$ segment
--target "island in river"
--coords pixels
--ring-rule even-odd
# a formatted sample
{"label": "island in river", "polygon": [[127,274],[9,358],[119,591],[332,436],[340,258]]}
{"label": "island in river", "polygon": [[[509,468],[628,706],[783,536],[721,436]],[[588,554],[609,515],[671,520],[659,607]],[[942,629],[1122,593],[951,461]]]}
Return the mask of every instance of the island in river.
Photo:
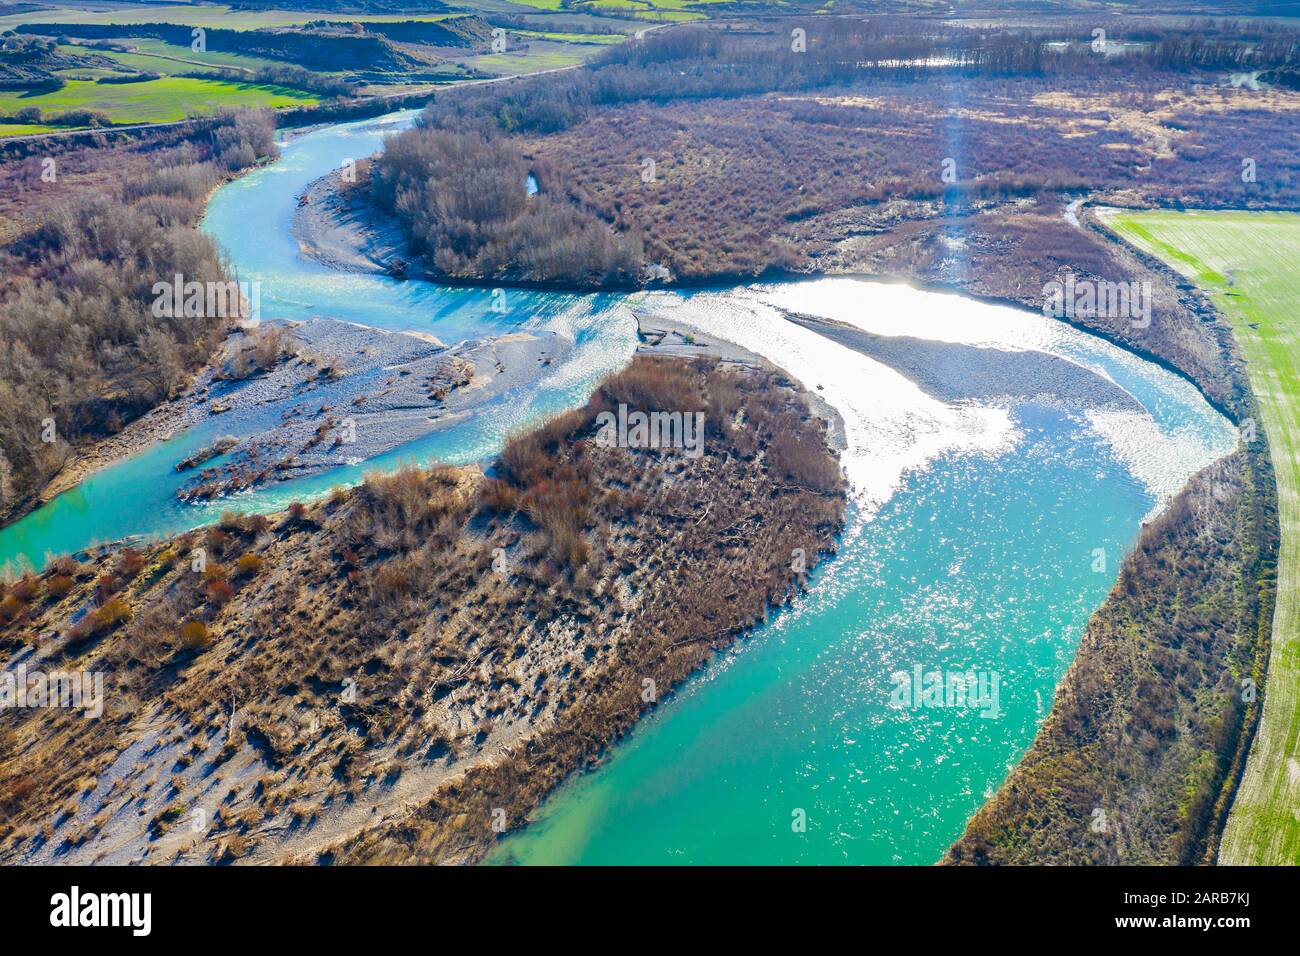
{"label": "island in river", "polygon": [[[587,405],[510,440],[488,476],[476,468],[403,469],[273,517],[231,515],[214,527],[151,544],[61,559],[7,587],[0,645],[9,669],[33,676],[74,667],[103,674],[112,691],[94,722],[75,710],[19,709],[6,724],[0,781],[7,812],[0,828],[0,856],[10,862],[473,862],[567,775],[588,765],[707,658],[799,591],[818,558],[833,551],[845,508],[845,486],[826,428],[799,388],[774,370],[701,358],[643,356],[603,383]],[[666,404],[707,415],[708,440],[697,457],[680,448],[619,447],[595,440],[599,413],[621,407],[649,411]]]}

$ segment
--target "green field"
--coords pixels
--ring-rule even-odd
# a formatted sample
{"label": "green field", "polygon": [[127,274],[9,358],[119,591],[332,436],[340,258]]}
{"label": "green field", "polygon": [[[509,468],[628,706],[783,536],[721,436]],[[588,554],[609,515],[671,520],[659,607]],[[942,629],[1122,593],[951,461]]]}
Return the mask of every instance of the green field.
{"label": "green field", "polygon": [[164,61],[171,61],[172,67],[190,70],[208,68],[240,68],[254,71],[267,67],[284,66],[283,62],[254,56],[209,50],[201,54],[193,52],[190,47],[171,44],[155,39],[132,39],[128,41],[137,51],[133,54],[108,54],[115,58],[132,57],[138,62],[146,64],[144,68],[165,73],[169,72]]}
{"label": "green field", "polygon": [[479,56],[456,61],[495,76],[518,75],[572,66],[584,62],[588,57],[582,54],[555,50],[531,49],[524,51]]}
{"label": "green field", "polygon": [[[571,13],[579,13],[589,9],[598,9],[607,13],[615,12],[632,19],[644,19],[667,22],[692,20],[705,18],[706,14],[686,9],[688,4],[725,4],[732,0],[584,0],[568,9]],[[543,10],[558,12],[563,10],[559,0],[517,0],[520,4]]]}
{"label": "green field", "polygon": [[579,44],[609,45],[621,43],[626,40],[626,36],[622,34],[596,34],[574,33],[546,32],[523,30],[512,30],[511,33],[521,36],[537,39]]}
{"label": "green field", "polygon": [[36,107],[47,113],[86,109],[105,112],[115,123],[169,122],[180,120],[192,115],[212,114],[224,107],[274,108],[318,103],[321,98],[314,94],[279,86],[182,77],[165,76],[155,80],[124,84],[106,84],[73,80],[60,90],[36,95],[13,92],[0,92],[0,113],[13,113],[26,107]]}
{"label": "green field", "polygon": [[[189,48],[153,40],[132,39],[127,42],[136,48],[136,52],[126,53],[74,45],[59,45],[58,52],[72,54],[91,54],[108,57],[121,65],[128,72],[153,72],[165,75],[176,75],[198,72],[217,72],[229,69],[244,70],[251,73],[266,66],[283,66],[284,64],[262,58],[226,53],[213,53],[195,54]],[[59,72],[65,79],[98,73],[112,73],[108,70],[73,69]]]}
{"label": "green field", "polygon": [[1124,239],[1157,256],[1199,285],[1228,319],[1248,364],[1250,382],[1259,402],[1278,482],[1281,534],[1276,609],[1262,721],[1221,842],[1220,864],[1300,865],[1300,759],[1296,758],[1300,729],[1300,268],[1300,215],[1288,213],[1115,212],[1103,218]]}
{"label": "green field", "polygon": [[314,21],[364,22],[438,21],[464,15],[459,13],[433,14],[351,15],[313,11],[274,10],[268,11],[234,10],[224,5],[173,5],[152,3],[130,8],[122,7],[106,10],[93,10],[51,6],[32,11],[0,17],[0,31],[13,29],[16,25],[36,22],[126,24],[161,22],[203,27],[247,30],[297,25]]}
{"label": "green field", "polygon": [[28,125],[22,124],[0,123],[0,137],[31,135],[56,131],[57,127],[35,124]]}

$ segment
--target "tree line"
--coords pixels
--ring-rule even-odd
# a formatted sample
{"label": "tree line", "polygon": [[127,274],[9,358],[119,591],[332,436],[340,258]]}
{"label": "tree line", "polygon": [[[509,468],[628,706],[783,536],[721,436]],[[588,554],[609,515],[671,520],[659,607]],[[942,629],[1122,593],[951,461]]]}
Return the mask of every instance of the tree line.
{"label": "tree line", "polygon": [[464,88],[443,94],[430,109],[431,122],[447,128],[490,128],[513,132],[549,133],[565,129],[587,118],[595,108],[623,103],[722,97],[847,85],[868,75],[891,80],[932,81],[954,75],[991,76],[1071,75],[1079,78],[1151,74],[1172,70],[1271,69],[1300,61],[1300,31],[1213,21],[1151,41],[1130,21],[1115,21],[1106,34],[1107,39],[1133,38],[1136,45],[1122,56],[1105,56],[1093,49],[1094,34],[1082,24],[1017,28],[944,25],[910,18],[881,16],[866,22],[840,22],[788,28],[760,34],[699,26],[660,32],[604,50],[589,69],[532,77],[502,88]]}
{"label": "tree line", "polygon": [[559,183],[545,183],[538,193],[530,197],[524,187],[531,168],[517,148],[498,135],[478,131],[460,132],[425,123],[390,139],[374,166],[370,193],[376,204],[396,217],[416,254],[422,255],[435,270],[450,277],[591,286],[634,282],[641,268],[642,248],[639,238],[615,234],[610,225],[567,195]]}
{"label": "tree line", "polygon": [[153,314],[154,284],[181,273],[187,280],[227,282],[225,265],[215,243],[195,229],[209,191],[232,173],[276,153],[273,118],[266,114],[240,113],[222,117],[193,139],[158,153],[151,174],[113,186],[79,189],[35,229],[0,252],[7,278],[0,290],[0,518],[22,508],[58,472],[78,446],[110,434],[173,394],[210,353],[226,320],[214,317],[160,317]]}

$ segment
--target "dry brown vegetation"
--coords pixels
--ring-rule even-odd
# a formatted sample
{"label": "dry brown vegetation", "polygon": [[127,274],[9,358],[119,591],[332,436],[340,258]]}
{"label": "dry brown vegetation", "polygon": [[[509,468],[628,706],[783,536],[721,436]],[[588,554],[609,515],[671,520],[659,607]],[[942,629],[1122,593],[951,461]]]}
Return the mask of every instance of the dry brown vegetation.
{"label": "dry brown vegetation", "polygon": [[[1226,21],[1182,25],[1106,17],[1109,38],[1150,44],[1131,56],[1099,57],[1081,43],[1065,51],[1048,44],[1066,37],[1088,38],[1095,23],[1058,18],[1015,30],[965,27],[878,15],[863,23],[844,21],[810,25],[806,54],[790,52],[788,20],[756,22],[734,32],[706,26],[678,28],[608,51],[587,70],[444,93],[425,113],[427,129],[506,140],[527,158],[540,179],[643,245],[646,262],[665,267],[675,282],[696,283],[769,274],[866,273],[906,277],[1041,308],[1043,285],[1067,273],[1114,282],[1148,280],[1154,287],[1154,323],[1144,330],[1121,318],[1080,319],[1078,324],[1185,372],[1220,407],[1232,403],[1223,347],[1182,284],[1089,229],[1066,222],[1067,202],[1293,209],[1300,201],[1300,165],[1291,146],[1300,93],[1280,87],[1254,90],[1226,83],[1227,71],[1283,65],[1297,56],[1297,33],[1285,26]],[[1248,151],[1257,168],[1254,182],[1242,181],[1242,160]],[[945,69],[923,65],[939,56],[959,64]],[[954,159],[953,182],[942,179],[944,159]],[[655,163],[653,178],[643,178],[647,158]]]}
{"label": "dry brown vegetation", "polygon": [[[520,137],[525,151],[620,229],[644,237],[646,260],[666,266],[676,281],[689,283],[774,273],[813,274],[860,273],[906,277],[1041,309],[1043,286],[1067,273],[1114,282],[1144,280],[1152,282],[1154,321],[1142,330],[1123,318],[1080,318],[1079,324],[1185,371],[1217,405],[1226,405],[1224,350],[1180,281],[1142,261],[1091,228],[1066,221],[1066,202],[1086,197],[1092,204],[1293,207],[1300,202],[1300,169],[1289,141],[1300,107],[1297,91],[1221,88],[1184,73],[1116,69],[1099,75],[935,76],[925,83],[877,77],[811,90],[687,100],[671,98],[593,107],[563,130]],[[1242,146],[1247,141],[1260,174],[1252,184],[1241,181]],[[941,178],[945,158],[955,159],[955,183]],[[642,162],[655,160],[654,181],[642,182]]]}
{"label": "dry brown vegetation", "polygon": [[[0,250],[5,278],[0,287],[0,521],[27,505],[82,445],[116,432],[127,422],[171,396],[188,374],[207,360],[224,329],[225,317],[154,316],[154,285],[181,274],[186,282],[227,281],[221,257],[211,241],[194,229],[209,191],[232,171],[274,153],[273,122],[263,115],[242,114],[219,121],[195,140],[153,152],[148,169],[129,179],[106,180],[77,174],[72,155],[52,157],[56,179],[43,191],[41,156],[19,164],[4,186],[53,196],[38,204],[40,223]],[[69,176],[60,187],[59,162]]]}
{"label": "dry brown vegetation", "polygon": [[[1300,93],[1192,87],[1183,74],[1119,75],[1079,83],[1055,77],[941,78],[925,84],[880,80],[809,92],[604,107],[563,132],[529,137],[524,148],[549,162],[558,180],[569,184],[619,228],[645,237],[647,256],[686,280],[758,274],[770,269],[836,271],[852,267],[853,240],[884,233],[903,222],[924,221],[957,239],[967,233],[971,213],[1005,206],[1008,213],[1026,200],[1050,204],[1059,219],[1062,194],[1091,195],[1095,202],[1205,206],[1294,207],[1300,200],[1300,168],[1290,149],[1290,132],[1300,111]],[[1242,183],[1242,141],[1247,136],[1260,174],[1254,183]],[[1099,256],[1085,241],[1069,250],[1082,270]],[[655,180],[646,184],[640,176],[645,157],[655,161]],[[942,180],[944,159],[954,161],[952,183]]]}
{"label": "dry brown vegetation", "polygon": [[434,274],[453,278],[561,284],[571,288],[631,284],[638,278],[642,260],[641,242],[635,237],[616,234],[611,226],[568,196],[556,183],[529,197],[524,189],[529,166],[513,145],[496,136],[419,127],[391,139],[373,166],[372,195],[381,208],[396,216],[415,253],[425,257]]}
{"label": "dry brown vegetation", "polygon": [[[642,680],[654,680],[660,699],[707,658],[803,586],[790,564],[794,548],[821,555],[832,549],[844,508],[844,487],[822,423],[780,373],[677,359],[643,358],[604,383],[588,405],[511,439],[491,479],[472,469],[406,468],[272,518],[230,516],[216,527],[136,550],[69,560],[7,586],[18,613],[0,627],[0,653],[33,647],[46,667],[104,671],[107,712],[98,722],[62,711],[9,711],[0,716],[0,786],[10,810],[0,822],[0,859],[92,859],[127,843],[151,860],[466,861],[479,858],[494,842],[492,808],[505,808],[512,827],[558,782],[595,759],[649,707]],[[706,409],[710,419],[703,455],[606,447],[593,441],[595,415],[617,401]],[[177,804],[216,811],[210,831],[196,839],[175,823]],[[803,468],[771,459],[779,436],[792,436],[808,459]],[[159,734],[136,768],[111,767],[145,732]],[[110,793],[88,798],[84,780],[126,776]],[[87,603],[99,623],[82,638],[69,621]],[[79,808],[61,823],[49,810],[70,801]],[[192,775],[175,791],[173,762]],[[96,582],[111,576],[113,591],[96,597]],[[13,789],[29,779],[41,799]],[[203,549],[205,569],[194,570],[194,550]]]}

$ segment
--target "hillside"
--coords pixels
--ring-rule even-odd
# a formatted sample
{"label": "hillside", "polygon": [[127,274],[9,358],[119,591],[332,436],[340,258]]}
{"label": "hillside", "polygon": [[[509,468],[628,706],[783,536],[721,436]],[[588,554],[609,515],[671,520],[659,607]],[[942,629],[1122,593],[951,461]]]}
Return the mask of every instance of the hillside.
{"label": "hillside", "polygon": [[[309,70],[329,71],[358,70],[397,72],[420,66],[420,61],[395,47],[385,37],[295,30],[241,30],[207,29],[205,41],[210,51],[252,56],[295,64]],[[190,26],[165,23],[111,24],[82,24],[30,23],[18,28],[22,34],[44,36],[70,36],[88,40],[140,37],[157,39],[188,50],[193,38]]]}

